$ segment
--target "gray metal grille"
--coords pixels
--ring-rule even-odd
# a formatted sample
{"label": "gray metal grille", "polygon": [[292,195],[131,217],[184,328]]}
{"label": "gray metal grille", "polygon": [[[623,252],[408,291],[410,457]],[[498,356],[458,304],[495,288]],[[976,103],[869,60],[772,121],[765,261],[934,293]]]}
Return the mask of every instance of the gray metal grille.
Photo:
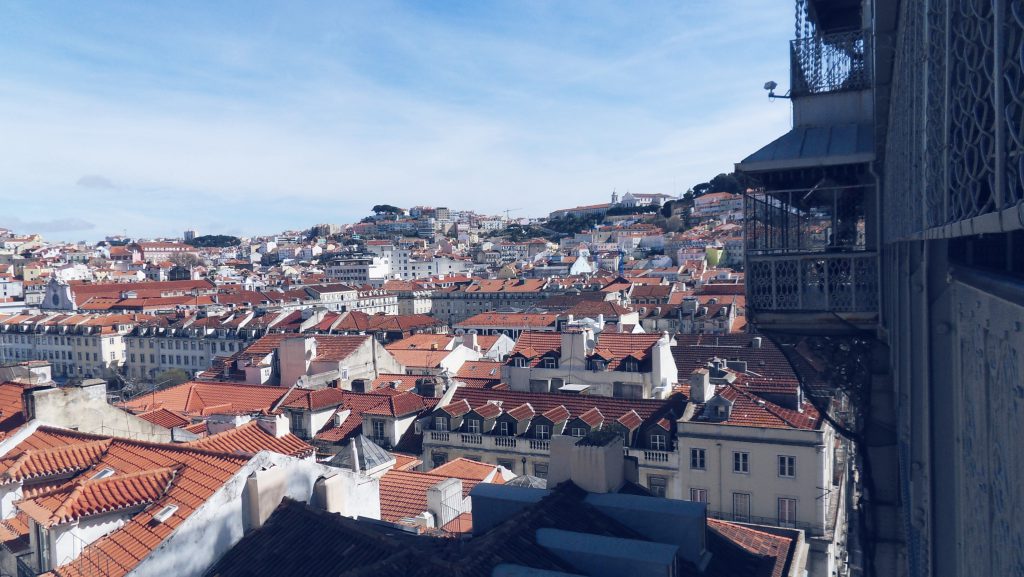
{"label": "gray metal grille", "polygon": [[864,35],[860,30],[822,35],[815,35],[791,40],[791,93],[795,96],[852,90],[861,90],[869,87],[871,78],[866,57]]}
{"label": "gray metal grille", "polygon": [[884,238],[888,241],[928,236],[948,238],[1024,228],[1024,0],[932,0],[901,3],[885,151],[885,203]]}

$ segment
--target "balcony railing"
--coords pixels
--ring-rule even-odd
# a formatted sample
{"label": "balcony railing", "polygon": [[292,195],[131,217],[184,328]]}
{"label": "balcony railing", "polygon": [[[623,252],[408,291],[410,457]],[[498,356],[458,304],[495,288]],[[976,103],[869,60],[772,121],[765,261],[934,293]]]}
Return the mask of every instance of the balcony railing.
{"label": "balcony railing", "polygon": [[776,254],[822,252],[849,252],[865,250],[869,244],[866,212],[865,207],[874,200],[875,186],[858,184],[841,186],[823,186],[786,190],[752,191],[744,195],[745,254]]}
{"label": "balcony railing", "polygon": [[675,451],[664,451],[645,449],[627,448],[623,449],[626,457],[636,457],[639,466],[643,467],[645,466],[666,469],[678,470],[679,466],[679,454]]}
{"label": "balcony railing", "polygon": [[855,30],[821,35],[817,34],[791,41],[791,94],[796,97],[808,95],[867,89],[870,85],[871,78],[868,59],[865,52],[865,41],[863,31]]}
{"label": "balcony railing", "polygon": [[747,280],[748,304],[753,311],[859,312],[878,312],[878,277],[876,253],[840,253],[835,254],[786,255],[778,256],[748,256]]}
{"label": "balcony railing", "polygon": [[518,453],[531,453],[545,455],[550,453],[550,440],[520,438],[513,436],[505,436],[485,434],[457,433],[442,431],[429,431],[424,439],[424,443],[436,446],[441,445],[452,447],[458,447],[471,448],[477,451],[483,450],[508,451],[512,450]]}

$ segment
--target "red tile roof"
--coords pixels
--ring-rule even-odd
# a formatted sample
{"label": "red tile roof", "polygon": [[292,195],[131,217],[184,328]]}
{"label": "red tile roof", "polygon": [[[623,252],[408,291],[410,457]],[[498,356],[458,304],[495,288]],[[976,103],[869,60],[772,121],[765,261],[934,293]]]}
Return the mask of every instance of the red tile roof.
{"label": "red tile roof", "polygon": [[[427,490],[434,485],[452,477],[430,473],[411,471],[402,471],[391,469],[380,478],[380,488],[381,520],[394,522],[412,518],[427,510]],[[464,499],[478,482],[473,480],[462,480],[462,487]]]}
{"label": "red tile roof", "polygon": [[265,450],[300,458],[310,457],[315,451],[313,447],[293,434],[288,434],[279,438],[265,431],[257,421],[251,421],[235,428],[205,437],[199,440],[186,443],[190,446],[203,449],[225,453],[249,455]]}
{"label": "red tile roof", "polygon": [[138,414],[139,417],[159,426],[170,429],[176,427],[184,427],[191,424],[191,420],[183,417],[175,412],[164,408],[156,409],[155,410]]}
{"label": "red tile roof", "polygon": [[707,528],[747,551],[754,554],[773,558],[775,562],[772,569],[771,577],[783,577],[789,557],[793,542],[792,538],[760,531],[749,527],[711,518],[707,518]]}
{"label": "red tile roof", "polygon": [[46,527],[76,521],[84,517],[91,516],[153,503],[165,494],[175,477],[178,469],[170,467],[147,470],[100,479],[82,478],[56,491],[17,503],[17,507],[38,523]]}

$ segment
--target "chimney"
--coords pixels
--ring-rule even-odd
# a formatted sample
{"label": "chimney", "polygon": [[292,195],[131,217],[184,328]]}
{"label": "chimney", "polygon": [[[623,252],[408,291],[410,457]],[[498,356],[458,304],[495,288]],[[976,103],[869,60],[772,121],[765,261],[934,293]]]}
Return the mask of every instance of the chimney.
{"label": "chimney", "polygon": [[257,419],[257,425],[266,432],[272,435],[276,438],[282,438],[290,433],[290,425],[288,416],[282,413],[271,415],[260,415]]}
{"label": "chimney", "polygon": [[234,414],[218,414],[216,415],[210,415],[207,419],[207,430],[210,435],[214,435],[225,431],[232,430],[252,420],[248,415]]}
{"label": "chimney", "polygon": [[472,329],[468,331],[469,339],[468,347],[477,352],[481,352],[481,348],[478,342],[477,333],[476,329]]}
{"label": "chimney", "polygon": [[556,436],[551,439],[548,486],[552,488],[563,481],[570,480],[579,487],[591,493],[607,493],[616,491],[625,483],[625,460],[622,439],[616,434],[606,431],[596,431],[580,439],[567,436]]}
{"label": "chimney", "polygon": [[691,373],[690,378],[690,398],[693,402],[700,403],[704,403],[714,396],[714,387],[710,382],[710,375],[708,369],[702,368],[698,368]]}
{"label": "chimney", "polygon": [[762,348],[762,337],[758,336],[756,336],[752,338],[751,344],[752,348],[758,349]]}
{"label": "chimney", "polygon": [[450,478],[440,482],[430,487],[427,491],[427,511],[434,517],[436,529],[442,527],[463,513],[465,508],[462,490],[462,480],[454,478]]}
{"label": "chimney", "polygon": [[243,493],[243,521],[245,528],[245,532],[261,527],[278,506],[286,493],[287,483],[287,474],[284,468],[271,466],[269,468],[254,472],[247,478]]}

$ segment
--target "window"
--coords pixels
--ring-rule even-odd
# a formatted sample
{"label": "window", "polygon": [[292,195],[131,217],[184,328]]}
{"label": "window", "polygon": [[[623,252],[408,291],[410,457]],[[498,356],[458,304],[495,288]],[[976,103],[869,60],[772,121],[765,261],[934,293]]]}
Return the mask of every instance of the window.
{"label": "window", "polygon": [[706,468],[706,450],[701,448],[690,448],[690,469],[705,470]]}
{"label": "window", "polygon": [[497,462],[498,466],[502,467],[512,472],[514,465],[514,461],[509,459],[498,459]]}
{"label": "window", "polygon": [[643,386],[640,384],[634,384],[617,382],[613,384],[613,396],[618,398],[633,399],[641,399],[643,396]]}
{"label": "window", "polygon": [[439,431],[448,431],[448,418],[441,416],[436,416],[434,422],[434,430]]}
{"label": "window", "polygon": [[477,419],[467,419],[467,431],[472,434],[480,434],[481,430],[481,421]]}
{"label": "window", "polygon": [[374,439],[381,439],[385,438],[385,424],[384,420],[378,419],[374,419],[372,422],[372,435]]}
{"label": "window", "polygon": [[621,363],[620,370],[626,372],[638,372],[638,364],[636,360],[631,359],[627,359]]}
{"label": "window", "polygon": [[523,357],[517,356],[513,358],[513,366],[519,368],[525,368],[527,365],[527,360]]}
{"label": "window", "polygon": [[551,434],[551,430],[550,425],[543,424],[539,424],[535,426],[535,437],[538,439],[550,439]]}
{"label": "window", "polygon": [[558,360],[551,356],[542,358],[542,368],[553,369],[558,368]]}
{"label": "window", "polygon": [[778,473],[780,477],[795,477],[795,456],[790,456],[780,455],[778,458]]}
{"label": "window", "polygon": [[573,427],[571,430],[571,436],[576,437],[582,437],[586,436],[587,432],[585,428],[579,427]]}
{"label": "window", "polygon": [[666,477],[660,476],[652,476],[648,476],[648,488],[652,494],[657,497],[666,497],[666,492],[667,481]]}
{"label": "window", "polygon": [[548,463],[534,463],[534,473],[536,477],[542,478],[546,479],[548,474]]}
{"label": "window", "polygon": [[601,359],[589,359],[588,362],[588,369],[594,371],[604,371],[606,368],[606,362]]}
{"label": "window", "polygon": [[499,434],[505,436],[510,435],[510,423],[507,421],[501,421],[498,423],[499,427]]}
{"label": "window", "polygon": [[793,527],[796,520],[796,499],[790,498],[778,498],[778,521],[780,526],[789,527]]}
{"label": "window", "polygon": [[744,493],[733,493],[733,521],[745,522],[750,520],[750,494]]}
{"label": "window", "polygon": [[303,416],[301,412],[289,412],[290,422],[290,427],[292,432],[297,435],[300,435],[304,433]]}
{"label": "window", "polygon": [[707,490],[700,488],[690,488],[690,496],[689,500],[692,502],[696,502],[707,503]]}
{"label": "window", "polygon": [[661,434],[650,435],[650,448],[653,450],[663,451],[667,450],[666,436]]}
{"label": "window", "polygon": [[745,452],[733,452],[734,460],[734,465],[733,467],[734,473],[749,473],[749,453]]}
{"label": "window", "polygon": [[438,467],[446,463],[448,459],[448,455],[444,452],[434,451],[432,454],[431,458],[434,468]]}

